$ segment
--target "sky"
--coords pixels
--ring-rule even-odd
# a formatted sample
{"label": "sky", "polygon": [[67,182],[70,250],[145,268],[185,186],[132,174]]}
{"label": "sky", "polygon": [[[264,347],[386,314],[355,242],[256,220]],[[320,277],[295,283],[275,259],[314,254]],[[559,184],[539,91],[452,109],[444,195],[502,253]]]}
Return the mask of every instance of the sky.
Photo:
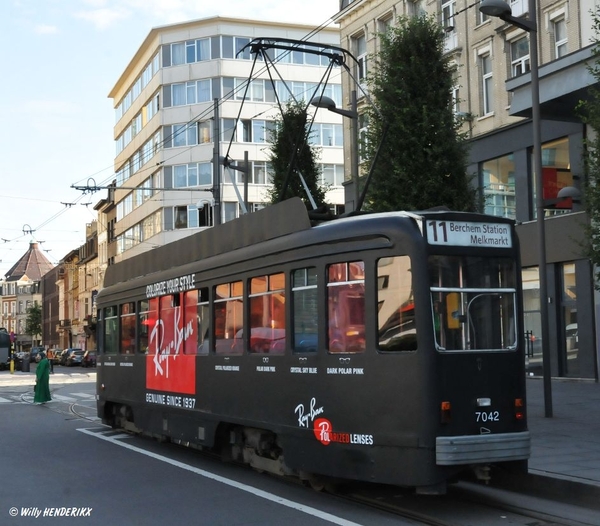
{"label": "sky", "polygon": [[339,11],[339,0],[305,0],[297,3],[284,0],[229,0],[222,2],[179,0],[0,0],[0,39],[3,72],[0,87],[0,205],[0,278],[4,276],[28,249],[31,242],[36,242],[53,265],[85,242],[86,225],[98,218],[94,206],[106,196],[106,189],[91,193],[78,190],[73,186],[105,185],[114,178],[114,110],[108,94],[143,41],[153,27],[214,16],[226,16],[268,21],[303,23],[316,27],[329,21]]}

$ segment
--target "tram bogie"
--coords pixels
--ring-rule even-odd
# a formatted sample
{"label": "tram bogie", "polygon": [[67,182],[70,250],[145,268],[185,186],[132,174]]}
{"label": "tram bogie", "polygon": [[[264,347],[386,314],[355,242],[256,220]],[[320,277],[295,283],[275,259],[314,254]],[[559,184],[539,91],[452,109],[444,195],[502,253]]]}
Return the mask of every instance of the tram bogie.
{"label": "tram bogie", "polygon": [[[453,212],[396,213],[357,216],[312,227],[300,200],[290,200],[109,267],[98,301],[98,414],[109,425],[220,453],[223,459],[246,463],[257,470],[299,478],[320,489],[333,480],[358,480],[412,487],[421,493],[441,493],[447,482],[469,469],[486,482],[491,464],[524,465],[529,455],[529,434],[527,430],[518,243],[511,220]],[[252,231],[248,243],[238,237]]]}

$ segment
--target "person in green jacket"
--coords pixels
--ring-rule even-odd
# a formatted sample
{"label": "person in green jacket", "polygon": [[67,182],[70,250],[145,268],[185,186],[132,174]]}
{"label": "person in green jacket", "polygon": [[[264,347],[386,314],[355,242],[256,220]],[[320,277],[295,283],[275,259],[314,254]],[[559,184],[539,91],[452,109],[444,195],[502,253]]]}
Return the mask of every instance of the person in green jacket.
{"label": "person in green jacket", "polygon": [[36,359],[37,363],[36,374],[36,382],[34,392],[34,403],[43,404],[51,400],[49,385],[49,373],[50,369],[48,360],[45,353],[41,352]]}

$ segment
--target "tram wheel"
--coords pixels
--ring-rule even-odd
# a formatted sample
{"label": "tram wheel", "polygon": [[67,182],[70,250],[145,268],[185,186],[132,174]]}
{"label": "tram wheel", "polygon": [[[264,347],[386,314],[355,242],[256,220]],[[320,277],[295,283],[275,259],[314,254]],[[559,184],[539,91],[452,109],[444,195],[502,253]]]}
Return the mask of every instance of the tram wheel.
{"label": "tram wheel", "polygon": [[326,492],[333,493],[335,489],[333,482],[326,477],[320,475],[312,474],[304,481],[315,491],[320,492]]}

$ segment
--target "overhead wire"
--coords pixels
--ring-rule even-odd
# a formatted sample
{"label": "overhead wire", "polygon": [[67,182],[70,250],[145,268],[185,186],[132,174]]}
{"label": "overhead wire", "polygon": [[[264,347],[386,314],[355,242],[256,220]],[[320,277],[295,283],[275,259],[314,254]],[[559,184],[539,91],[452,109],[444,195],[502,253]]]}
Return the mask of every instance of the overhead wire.
{"label": "overhead wire", "polygon": [[[214,103],[200,112],[186,123],[182,123],[178,131],[160,140],[159,147],[163,150],[167,141],[171,141],[181,133],[185,133],[190,125],[194,125],[212,114],[214,110]],[[254,76],[250,75],[246,81],[220,97],[216,102],[219,107],[243,90],[247,90],[250,83],[269,70],[266,64],[257,71]],[[29,235],[42,229],[62,215],[72,207],[65,205],[63,208],[38,225]],[[299,42],[305,42],[320,32],[332,22],[332,17],[330,17],[301,38]],[[28,234],[24,233],[11,239],[7,239],[6,243],[0,244],[0,250],[13,250],[8,245],[24,238]],[[160,163],[162,164],[184,154],[196,145],[190,145],[189,147],[179,149]],[[101,180],[100,186],[109,186],[118,175],[113,171],[110,175]],[[114,164],[109,167],[99,170],[86,178],[79,179],[79,181],[87,180],[88,182],[108,169],[113,169]],[[155,170],[157,165],[149,166],[142,166],[136,173],[150,172]],[[293,51],[289,50],[278,55],[274,62],[280,62]],[[221,138],[231,133],[231,129],[221,130]],[[83,192],[72,204],[79,204],[86,192]],[[258,113],[254,118],[272,110],[269,108]]]}

